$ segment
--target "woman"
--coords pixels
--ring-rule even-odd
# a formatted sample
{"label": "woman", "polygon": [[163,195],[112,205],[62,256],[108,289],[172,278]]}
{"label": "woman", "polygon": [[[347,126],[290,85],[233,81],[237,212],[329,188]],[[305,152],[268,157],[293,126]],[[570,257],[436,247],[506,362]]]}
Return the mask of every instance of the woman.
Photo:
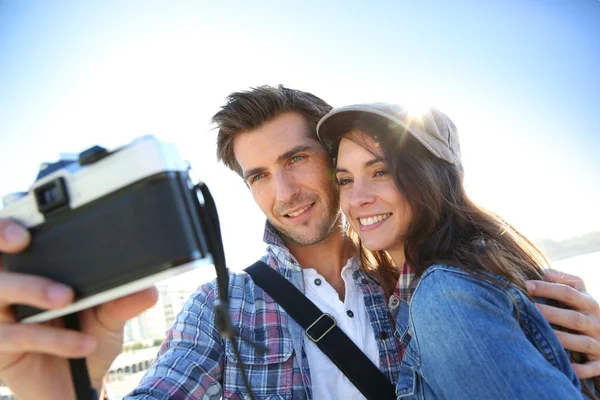
{"label": "woman", "polygon": [[[396,388],[400,399],[580,399],[582,387],[570,365],[569,359],[550,326],[537,309],[525,289],[525,279],[543,279],[544,257],[530,242],[499,217],[474,204],[465,194],[458,136],[455,126],[449,118],[438,110],[430,109],[417,116],[408,114],[403,106],[378,103],[335,108],[320,121],[317,130],[320,138],[336,159],[336,177],[340,188],[341,206],[352,231],[358,234],[362,258],[379,267],[373,270],[384,288],[397,286],[389,307],[397,307],[397,336],[405,345],[400,378]],[[403,266],[402,278],[398,282],[399,269],[395,266]],[[409,286],[406,277],[414,277]]]}

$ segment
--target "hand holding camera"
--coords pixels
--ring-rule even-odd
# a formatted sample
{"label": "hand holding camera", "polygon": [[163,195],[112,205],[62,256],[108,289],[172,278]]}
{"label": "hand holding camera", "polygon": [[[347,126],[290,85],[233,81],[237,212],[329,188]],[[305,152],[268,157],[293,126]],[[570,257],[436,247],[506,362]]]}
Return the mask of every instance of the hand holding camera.
{"label": "hand holding camera", "polygon": [[[157,292],[153,287],[81,312],[82,332],[63,329],[57,320],[39,324],[23,324],[16,321],[11,307],[15,304],[25,304],[42,309],[62,309],[73,301],[74,293],[72,289],[51,280],[37,276],[3,271],[0,258],[0,380],[8,386],[19,399],[75,399],[67,358],[86,357],[92,383],[99,391],[105,373],[121,350],[124,323],[152,306],[157,301]],[[26,249],[31,239],[28,231],[11,220],[0,218],[0,253],[15,254]]]}
{"label": "hand holding camera", "polygon": [[[129,145],[111,151],[95,146],[83,152],[75,159],[61,160],[43,167],[31,188],[26,192],[4,196],[4,208],[0,210],[0,252],[2,256],[0,275],[0,379],[21,399],[76,399],[68,358],[85,358],[92,386],[99,391],[105,373],[121,350],[125,322],[153,305],[157,299],[157,291],[152,287],[155,282],[203,265],[212,265],[213,259],[209,248],[214,238],[206,236],[206,225],[213,227],[218,218],[214,209],[205,211],[203,195],[210,195],[205,187],[200,188],[191,182],[188,164],[182,161],[173,145],[161,142],[152,137],[138,138]],[[61,317],[78,313],[80,331],[66,329]]]}

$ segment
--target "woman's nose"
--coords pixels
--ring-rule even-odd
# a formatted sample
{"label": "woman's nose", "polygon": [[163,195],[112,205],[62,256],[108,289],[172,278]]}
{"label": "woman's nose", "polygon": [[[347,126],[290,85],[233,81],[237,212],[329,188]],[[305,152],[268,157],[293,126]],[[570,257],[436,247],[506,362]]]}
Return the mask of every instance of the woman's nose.
{"label": "woman's nose", "polygon": [[374,192],[368,183],[356,179],[351,189],[350,200],[350,205],[353,207],[363,207],[372,203],[375,201],[375,196]]}

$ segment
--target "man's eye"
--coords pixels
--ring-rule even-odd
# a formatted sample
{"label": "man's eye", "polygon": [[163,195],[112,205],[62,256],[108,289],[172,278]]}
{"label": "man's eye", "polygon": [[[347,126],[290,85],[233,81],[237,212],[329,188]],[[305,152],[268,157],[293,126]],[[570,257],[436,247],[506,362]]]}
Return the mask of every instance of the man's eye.
{"label": "man's eye", "polygon": [[264,177],[264,174],[259,174],[252,176],[250,179],[250,183],[252,184],[258,181]]}
{"label": "man's eye", "polygon": [[295,163],[305,158],[303,157],[305,156],[298,155],[293,157],[290,160],[290,162]]}

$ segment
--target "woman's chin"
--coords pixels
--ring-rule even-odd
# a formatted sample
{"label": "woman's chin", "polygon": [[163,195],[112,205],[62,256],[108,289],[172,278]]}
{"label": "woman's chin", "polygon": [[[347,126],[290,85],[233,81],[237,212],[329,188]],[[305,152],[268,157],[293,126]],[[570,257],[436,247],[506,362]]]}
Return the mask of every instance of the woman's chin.
{"label": "woman's chin", "polygon": [[362,239],[362,243],[364,247],[368,250],[373,251],[386,251],[389,246],[389,243],[385,243],[388,241],[378,240],[366,240]]}

